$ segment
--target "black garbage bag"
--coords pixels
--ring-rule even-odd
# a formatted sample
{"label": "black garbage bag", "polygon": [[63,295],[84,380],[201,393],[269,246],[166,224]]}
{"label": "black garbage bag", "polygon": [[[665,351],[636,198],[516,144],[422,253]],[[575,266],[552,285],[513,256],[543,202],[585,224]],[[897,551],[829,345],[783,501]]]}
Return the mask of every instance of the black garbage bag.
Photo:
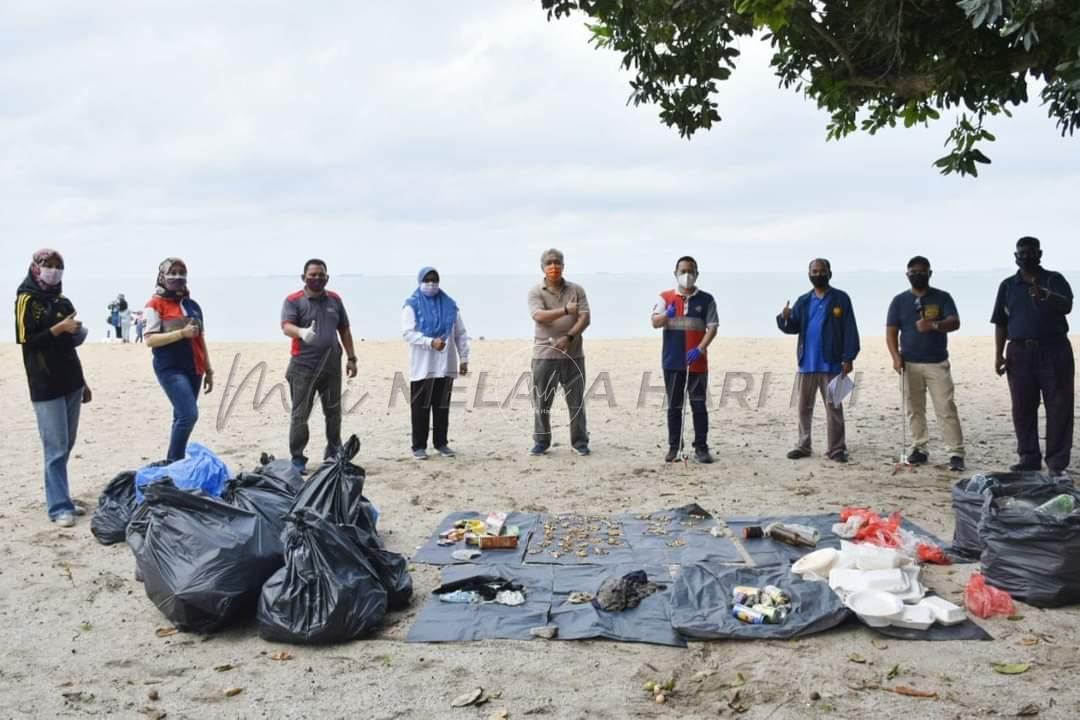
{"label": "black garbage bag", "polygon": [[413,585],[411,575],[408,570],[408,561],[403,555],[388,550],[380,538],[376,533],[359,526],[340,526],[345,533],[361,550],[377,573],[388,597],[388,609],[394,611],[403,609],[409,605],[413,591]]}
{"label": "black garbage bag", "polygon": [[1029,489],[1049,486],[1071,488],[1073,482],[1066,477],[1053,477],[1040,472],[1002,472],[979,474],[959,481],[952,487],[952,505],[954,513],[955,527],[950,554],[961,560],[978,561],[983,548],[978,528],[989,487],[1002,488],[1008,494],[1017,494]]}
{"label": "black garbage bag", "polygon": [[370,633],[379,627],[386,613],[388,601],[378,573],[352,538],[336,524],[312,511],[299,510],[289,515],[286,537],[285,564],[264,586],[258,606],[257,617],[260,636],[265,640],[302,644],[325,644],[346,642]]}
{"label": "black garbage bag", "polygon": [[356,435],[352,435],[337,452],[333,458],[326,461],[310,477],[298,494],[291,511],[305,510],[313,512],[338,525],[356,525],[374,531],[374,520],[369,501],[363,496],[364,483],[366,476],[364,469],[350,462],[359,451],[360,441]]}
{"label": "black garbage bag", "polygon": [[265,535],[273,540],[276,553],[283,558],[284,544],[285,519],[296,497],[296,492],[286,481],[273,475],[261,472],[241,473],[236,477],[229,480],[221,499],[235,507],[252,512],[265,527]]}
{"label": "black garbage bag", "polygon": [[91,532],[101,545],[110,545],[125,541],[127,526],[135,509],[135,471],[126,471],[115,476],[104,489],[98,499],[98,506],[91,520]]}
{"label": "black garbage bag", "polygon": [[188,491],[177,489],[168,479],[146,486],[145,500],[129,522],[127,539],[135,557],[137,575],[143,582],[146,593],[163,614],[180,630],[207,634],[253,614],[263,584],[283,563],[279,542],[255,513],[231,505],[197,490]]}
{"label": "black garbage bag", "polygon": [[294,495],[304,486],[304,479],[289,459],[277,459],[272,455],[263,453],[260,457],[259,465],[252,472],[272,477],[283,482],[292,488]]}
{"label": "black garbage bag", "polygon": [[[826,583],[806,581],[792,574],[786,567],[742,568],[729,568],[695,565],[682,568],[671,589],[671,623],[675,630],[688,638],[712,640],[717,639],[785,639],[818,633],[835,627],[847,619],[849,611]],[[774,585],[783,589],[792,600],[790,613],[782,624],[748,625],[732,616],[733,590],[736,586],[764,587]]]}
{"label": "black garbage bag", "polygon": [[[1080,491],[1070,488],[1043,486],[1012,494],[1005,488],[989,488],[978,533],[985,546],[981,556],[983,575],[989,584],[1007,592],[1014,598],[1038,607],[1055,607],[1080,603]],[[1075,510],[1068,514],[1053,514],[1035,508],[1060,495],[1071,497]]]}

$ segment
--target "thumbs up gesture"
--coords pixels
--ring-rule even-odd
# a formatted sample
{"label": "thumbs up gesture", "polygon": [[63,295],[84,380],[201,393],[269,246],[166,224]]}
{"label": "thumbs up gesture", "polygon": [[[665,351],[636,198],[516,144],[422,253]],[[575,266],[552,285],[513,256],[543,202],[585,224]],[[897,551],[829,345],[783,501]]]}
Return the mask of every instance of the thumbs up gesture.
{"label": "thumbs up gesture", "polygon": [[307,328],[302,329],[300,332],[300,339],[306,344],[310,344],[315,341],[317,336],[316,325],[316,321],[312,321],[311,325]]}
{"label": "thumbs up gesture", "polygon": [[781,315],[785,321],[791,319],[792,311],[790,305],[790,301],[787,301],[783,309],[782,310]]}

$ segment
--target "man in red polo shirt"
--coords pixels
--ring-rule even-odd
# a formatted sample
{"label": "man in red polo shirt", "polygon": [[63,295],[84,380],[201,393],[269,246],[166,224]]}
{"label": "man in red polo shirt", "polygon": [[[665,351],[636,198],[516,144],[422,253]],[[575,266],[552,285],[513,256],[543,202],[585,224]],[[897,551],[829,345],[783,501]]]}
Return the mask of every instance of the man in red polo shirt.
{"label": "man in red polo shirt", "polygon": [[325,289],[329,278],[326,262],[312,258],[305,264],[303,276],[305,288],[286,297],[282,310],[281,325],[284,334],[292,339],[291,358],[286,376],[290,389],[292,405],[289,440],[292,463],[301,473],[305,473],[308,458],[304,454],[309,438],[308,420],[313,407],[315,393],[319,395],[325,419],[327,445],[323,456],[328,459],[341,444],[342,405],[341,400],[341,357],[343,344],[347,353],[346,372],[351,379],[357,375],[357,362],[347,314],[341,296]]}

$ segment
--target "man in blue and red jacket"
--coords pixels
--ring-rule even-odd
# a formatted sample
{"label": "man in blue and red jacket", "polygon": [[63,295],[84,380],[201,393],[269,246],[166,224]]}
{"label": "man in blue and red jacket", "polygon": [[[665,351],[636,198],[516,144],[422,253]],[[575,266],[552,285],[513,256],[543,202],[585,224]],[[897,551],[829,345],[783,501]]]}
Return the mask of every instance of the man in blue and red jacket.
{"label": "man in blue and red jacket", "polygon": [[707,445],[708,419],[707,412],[708,372],[707,349],[717,334],[718,312],[713,296],[697,288],[698,267],[693,257],[685,256],[678,260],[675,271],[677,288],[662,292],[652,312],[652,324],[654,328],[663,328],[662,364],[666,389],[669,451],[665,457],[665,462],[673,462],[682,450],[683,429],[682,424],[685,395],[689,395],[693,419],[695,460],[704,464],[714,462]]}
{"label": "man in blue and red jacket", "polygon": [[849,375],[860,349],[858,331],[851,301],[846,293],[830,286],[832,271],[828,260],[820,258],[810,262],[809,277],[813,289],[797,299],[794,307],[788,303],[777,317],[778,328],[785,334],[798,334],[797,355],[799,366],[797,378],[799,415],[799,437],[797,446],[786,455],[790,460],[808,457],[811,453],[811,428],[816,394],[820,394],[826,406],[828,446],[825,457],[841,463],[848,461],[842,406],[835,406],[828,401],[827,386],[837,375]]}

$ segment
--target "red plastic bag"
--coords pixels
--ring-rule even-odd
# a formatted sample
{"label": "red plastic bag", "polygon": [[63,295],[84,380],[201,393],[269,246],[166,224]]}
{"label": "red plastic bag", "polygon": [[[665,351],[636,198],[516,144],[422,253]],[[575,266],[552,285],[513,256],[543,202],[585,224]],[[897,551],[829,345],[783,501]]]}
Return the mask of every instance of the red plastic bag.
{"label": "red plastic bag", "polygon": [[965,604],[968,610],[980,618],[989,618],[995,615],[1003,615],[1010,616],[1015,615],[1016,611],[1015,605],[1012,599],[1006,592],[988,585],[981,573],[973,573],[965,589]]}
{"label": "red plastic bag", "polygon": [[858,508],[844,507],[840,513],[841,522],[845,522],[852,517],[861,517],[864,522],[852,540],[888,548],[898,548],[901,544],[899,534],[902,517],[899,512],[892,513],[887,520],[881,518],[879,514],[867,508]]}
{"label": "red plastic bag", "polygon": [[917,546],[917,555],[919,562],[943,565],[951,564],[951,560],[946,556],[943,550],[939,546],[928,543],[919,543]]}

